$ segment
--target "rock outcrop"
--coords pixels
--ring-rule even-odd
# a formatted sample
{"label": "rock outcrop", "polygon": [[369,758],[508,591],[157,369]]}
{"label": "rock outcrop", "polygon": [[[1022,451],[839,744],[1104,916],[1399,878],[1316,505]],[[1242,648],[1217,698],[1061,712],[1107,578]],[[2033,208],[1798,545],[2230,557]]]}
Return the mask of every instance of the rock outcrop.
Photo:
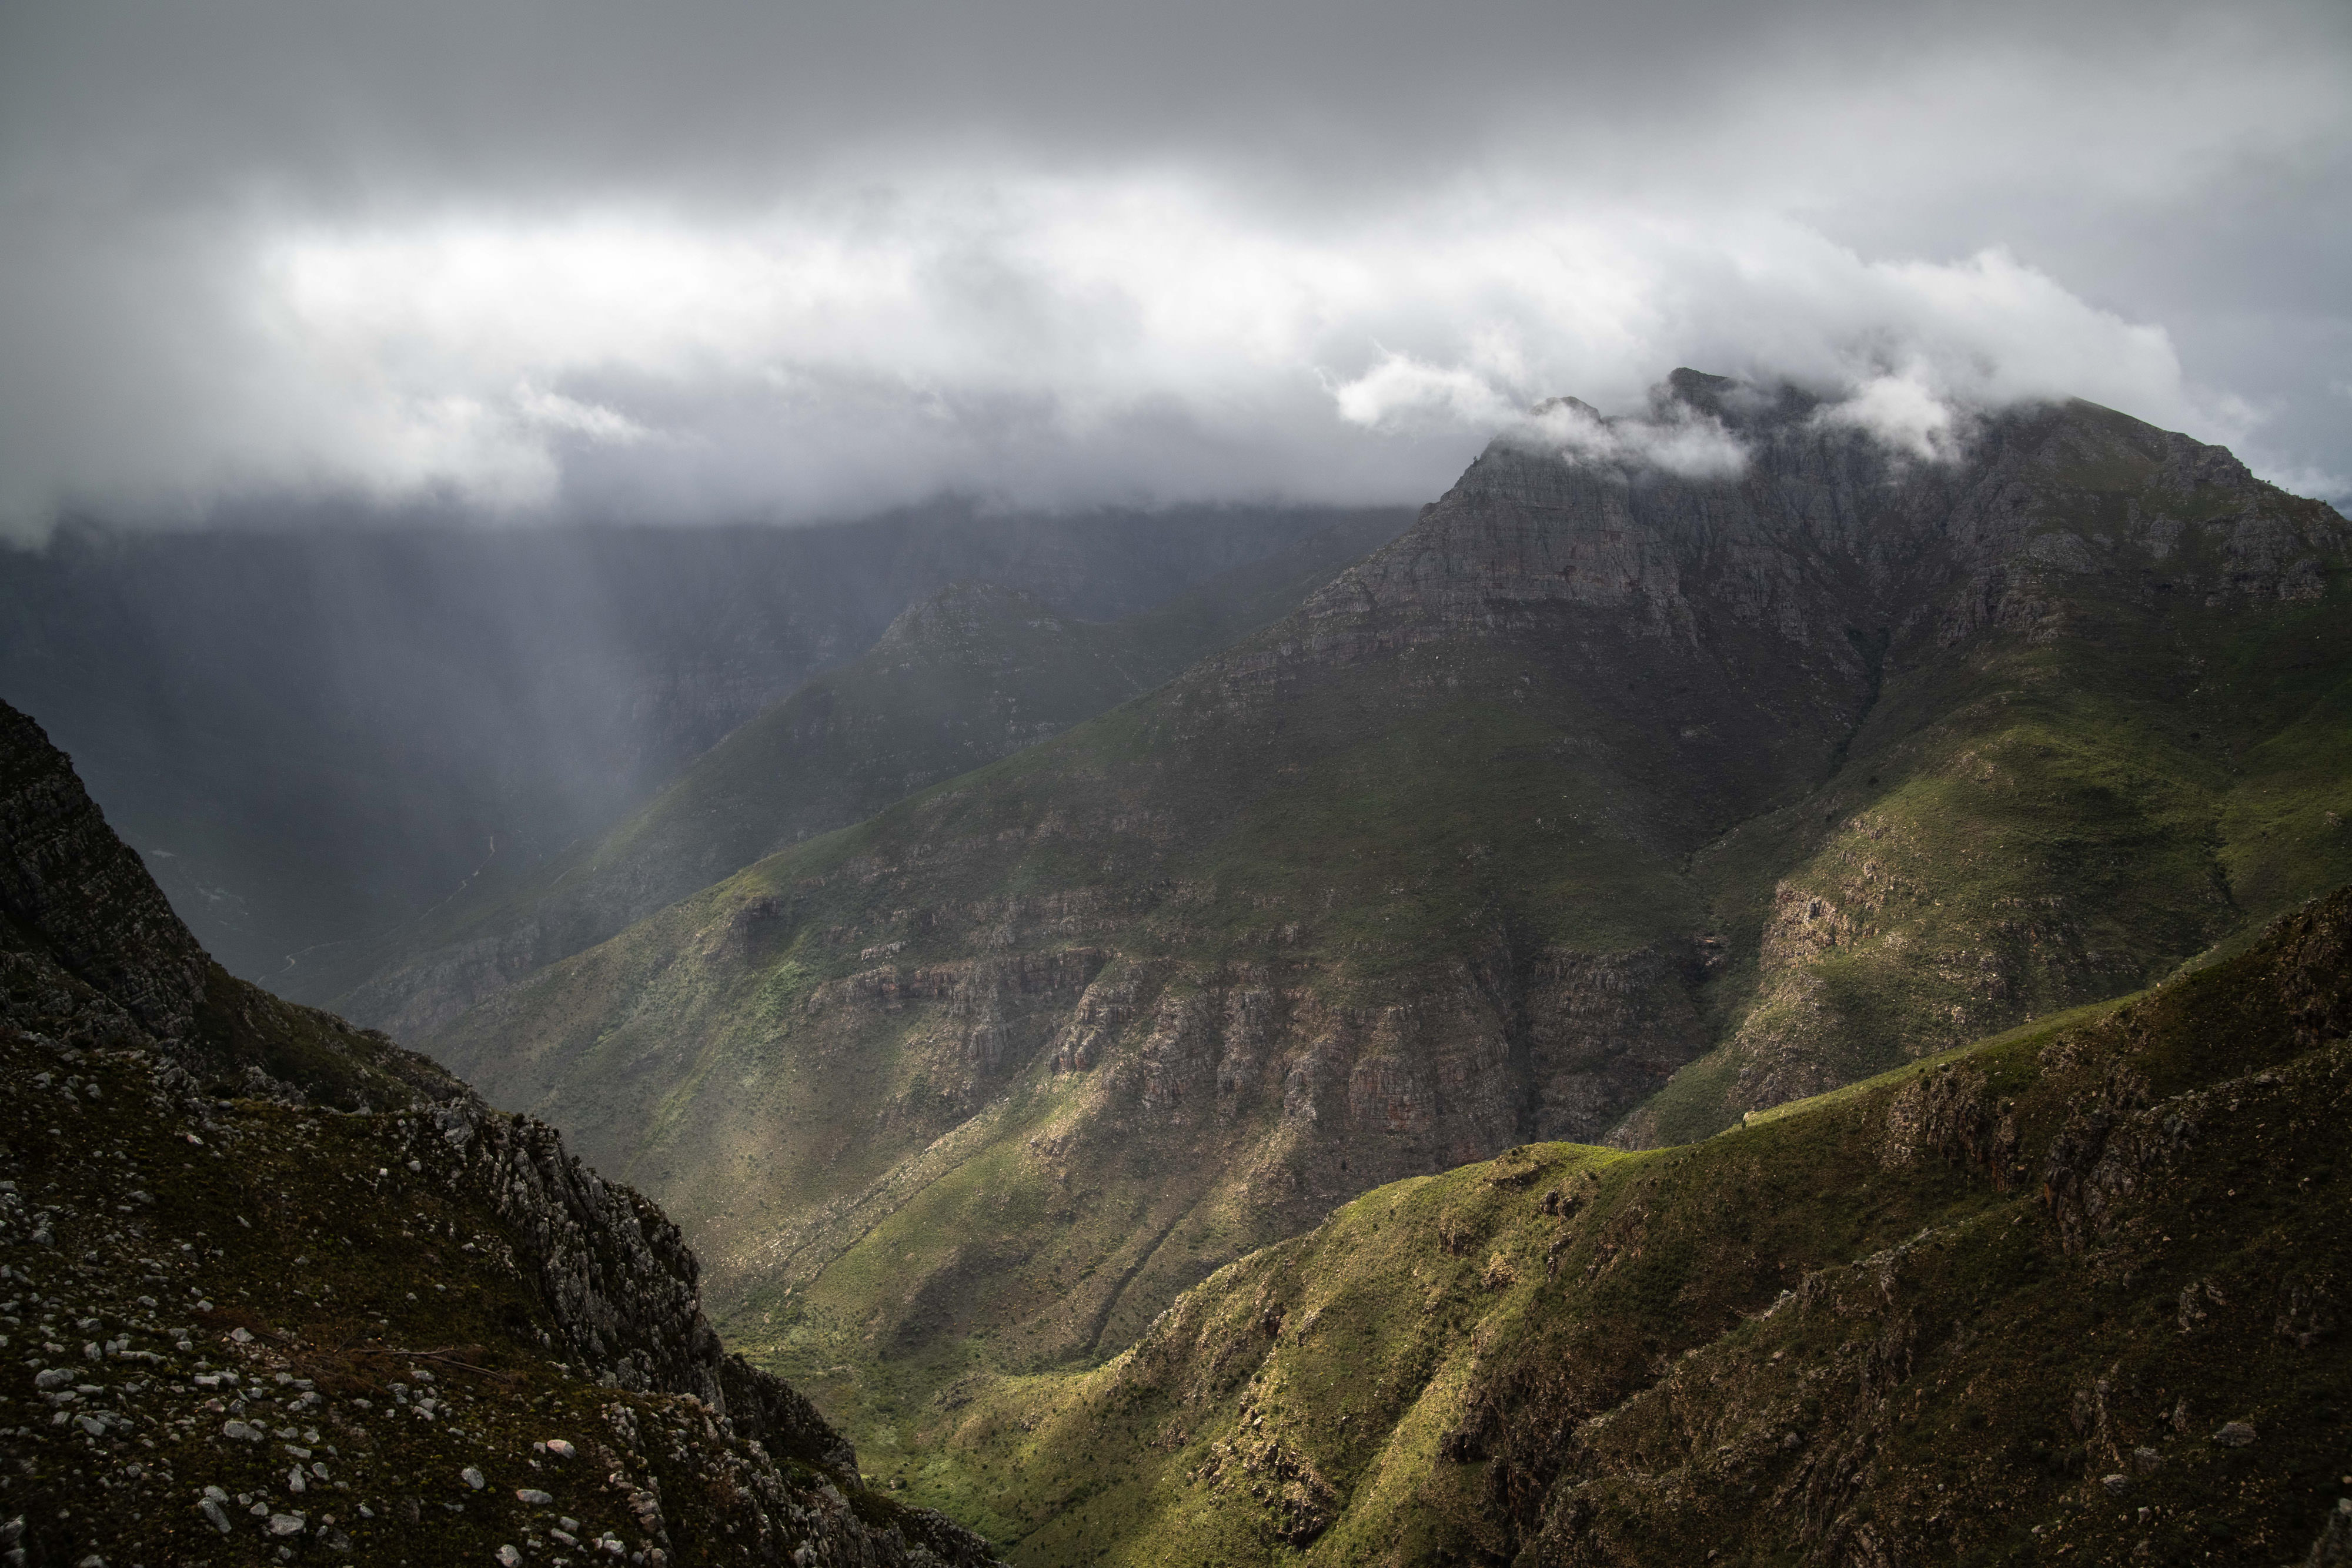
{"label": "rock outcrop", "polygon": [[121,1008],[142,1029],[169,1040],[186,1039],[206,985],[208,960],[132,852],[115,836],[77,778],[30,718],[0,704],[0,910],[14,924],[40,933],[47,951],[65,972]]}
{"label": "rock outcrop", "polygon": [[[2004,1562],[2339,1562],[2347,1542],[2347,1228],[2341,1129],[2352,1055],[2336,1011],[2352,993],[2352,889],[2285,916],[2240,956],[2065,1025],[2009,1036],[1767,1117],[1696,1146],[1630,1154],[1546,1144],[1359,1198],[1308,1234],[1248,1256],[1177,1300],[1116,1363],[1059,1377],[969,1381],[927,1415],[931,1495],[990,1499],[1019,1561],[1046,1564],[1097,1549],[1249,1563],[1470,1561],[1624,1565],[1779,1561],[1830,1564]],[[981,1491],[1017,1451],[1024,1484]]]}
{"label": "rock outcrop", "polygon": [[991,1555],[979,1537],[866,1487],[854,1452],[794,1389],[727,1354],[700,1309],[698,1264],[675,1225],[640,1194],[598,1178],[545,1125],[491,1111],[457,1079],[384,1039],[256,991],[208,962],[35,725],[0,706],[0,1269],[8,1336],[34,1353],[21,1385],[0,1399],[38,1414],[0,1430],[0,1507],[16,1562],[183,1561],[232,1543],[372,1558],[397,1542],[412,1563],[598,1550],[640,1563],[982,1564]]}

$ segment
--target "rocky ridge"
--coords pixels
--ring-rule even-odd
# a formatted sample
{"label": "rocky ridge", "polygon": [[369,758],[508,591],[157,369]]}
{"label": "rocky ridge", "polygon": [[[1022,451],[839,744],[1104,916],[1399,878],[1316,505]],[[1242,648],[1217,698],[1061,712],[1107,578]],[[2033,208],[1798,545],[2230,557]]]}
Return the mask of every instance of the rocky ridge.
{"label": "rocky ridge", "polygon": [[2340,1562],[2352,1510],[2352,1385],[2342,1119],[2352,1081],[2352,889],[2279,920],[2245,953],[2132,998],[1948,1053],[1685,1147],[1633,1154],[1549,1143],[1366,1194],[1307,1235],[1241,1260],[1177,1300],[1126,1354],[1086,1373],[962,1385],[928,1409],[919,1491],[982,1520],[1018,1563],[1535,1562],[1565,1564]]}
{"label": "rocky ridge", "polygon": [[699,1308],[697,1263],[674,1225],[639,1194],[598,1179],[542,1124],[491,1111],[454,1078],[383,1039],[255,991],[209,964],[30,720],[0,708],[5,857],[0,962],[0,1349],[23,1370],[0,1397],[0,1533],[12,1563],[256,1562],[402,1553],[409,1562],[984,1563],[990,1553],[977,1536],[866,1488],[852,1450],[790,1386],[726,1354]]}

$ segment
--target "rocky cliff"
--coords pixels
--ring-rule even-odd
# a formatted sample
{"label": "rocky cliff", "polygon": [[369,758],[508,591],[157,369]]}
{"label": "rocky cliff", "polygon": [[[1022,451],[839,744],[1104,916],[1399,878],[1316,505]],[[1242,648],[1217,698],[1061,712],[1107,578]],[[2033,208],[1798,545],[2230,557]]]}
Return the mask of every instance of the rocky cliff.
{"label": "rocky cliff", "polygon": [[520,985],[430,1042],[499,1101],[561,1122],[598,1158],[656,1191],[700,1241],[730,1335],[820,1386],[870,1451],[906,1438],[905,1411],[980,1364],[1010,1370],[1093,1359],[1129,1344],[1179,1291],[1254,1246],[1306,1229],[1350,1195],[1537,1140],[1675,1142],[1985,1034],[2147,984],[2320,887],[2352,879],[2352,639],[2343,518],[2255,480],[2226,453],[2080,402],[1988,414],[1941,456],[1893,448],[1812,399],[1678,373],[1637,418],[1535,425],[1496,444],[1412,527],[1273,626],[1094,722],[756,866]]}
{"label": "rocky cliff", "polygon": [[492,1112],[455,1078],[383,1039],[257,992],[210,963],[35,725],[0,707],[0,1338],[23,1367],[0,1400],[0,1531],[15,1563],[262,1561],[278,1552],[517,1562],[600,1551],[637,1563],[982,1563],[990,1554],[977,1536],[866,1489],[853,1451],[792,1388],[725,1352],[699,1308],[697,1263],[674,1225],[638,1193],[600,1180],[545,1125]]}
{"label": "rocky cliff", "polygon": [[2282,918],[2245,953],[2130,999],[1937,1057],[1684,1148],[1633,1154],[1549,1143],[1366,1194],[1307,1235],[1242,1260],[1177,1300],[1129,1352],[1098,1370],[1018,1381],[974,1378],[921,1412],[924,1491],[985,1522],[1020,1563],[1225,1563],[1516,1562],[1561,1564],[2340,1562],[2352,1510],[2352,1349],[2343,1333],[2351,1247],[2340,1119],[2352,1077],[2352,890]]}

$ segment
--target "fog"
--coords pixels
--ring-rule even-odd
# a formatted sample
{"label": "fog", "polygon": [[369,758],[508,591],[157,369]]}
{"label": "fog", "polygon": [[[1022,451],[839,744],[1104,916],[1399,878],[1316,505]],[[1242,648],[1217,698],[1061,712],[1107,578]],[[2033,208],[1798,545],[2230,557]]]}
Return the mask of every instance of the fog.
{"label": "fog", "polygon": [[74,511],[130,524],[198,524],[271,498],[289,516],[408,511],[500,520],[811,520],[958,494],[998,508],[1271,499],[1346,503],[1433,497],[1494,431],[1537,400],[1571,393],[1616,413],[1673,365],[1803,381],[1914,443],[1952,407],[2074,392],[2236,447],[2263,474],[2311,494],[2352,493],[2352,16],[2340,5],[1986,6],[1211,5],[1118,9],[1030,2],[1010,5],[8,5],[0,26],[0,527],[36,538]]}

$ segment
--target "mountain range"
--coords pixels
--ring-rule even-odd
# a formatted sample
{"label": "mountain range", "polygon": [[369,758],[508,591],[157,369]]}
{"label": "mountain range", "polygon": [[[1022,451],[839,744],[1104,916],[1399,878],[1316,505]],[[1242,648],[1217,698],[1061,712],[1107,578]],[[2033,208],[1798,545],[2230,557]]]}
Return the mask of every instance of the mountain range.
{"label": "mountain range", "polygon": [[1105,621],[1129,615],[1362,514],[1281,507],[1200,507],[1038,516],[942,505],[825,527],[501,528],[272,512],[228,514],[203,530],[137,533],[71,521],[42,549],[0,548],[0,692],[51,729],[198,936],[231,970],[303,1001],[322,1002],[359,977],[335,963],[351,945],[415,924],[487,877],[517,878],[639,806],[698,755],[817,674],[856,657],[907,608],[955,582],[982,579],[1034,595],[1060,615]]}
{"label": "mountain range", "polygon": [[1021,749],[1111,707],[1290,610],[1338,570],[1403,528],[1401,511],[1328,514],[1324,526],[1299,542],[1218,574],[1155,607],[1106,622],[1063,613],[1035,594],[985,579],[959,582],[908,608],[862,656],[814,678],[691,762],[669,786],[607,830],[545,859],[483,873],[424,917],[316,956],[308,991],[352,1018],[419,1039],[519,977],[581,950],[776,850],[866,818],[921,788]]}
{"label": "mountain range", "polygon": [[2352,1070],[2352,524],[2255,478],[2227,452],[2077,401],[1980,413],[1931,441],[1879,433],[1806,392],[1679,371],[1632,416],[1557,400],[1502,435],[1419,517],[1328,517],[1122,613],[1087,617],[1001,575],[926,588],[867,652],[804,682],[581,842],[478,874],[442,905],[341,947],[310,977],[430,1055],[242,983],[208,957],[30,721],[0,712],[6,950],[6,1332],[26,1336],[41,1421],[16,1427],[0,1505],[38,1551],[362,1546],[432,1518],[457,1560],[602,1551],[666,1561],[1832,1563],[2351,1561],[2340,1121]]}
{"label": "mountain range", "polygon": [[869,1454],[916,1453],[936,1406],[968,1382],[1097,1364],[1135,1345],[1182,1291],[1370,1189],[1559,1139],[1632,1149],[1698,1141],[1785,1103],[2163,979],[2352,876],[2352,618],[2343,613],[2348,527],[2332,509],[2256,480],[2227,452],[2077,401],[1983,414],[1940,451],[1907,451],[1803,392],[1678,371],[1643,415],[1608,421],[1571,402],[1495,444],[1402,534],[1330,579],[1290,614],[1070,730],[751,864],[503,990],[418,1042],[500,1103],[562,1124],[593,1163],[654,1192],[698,1240],[722,1333],[814,1393]]}

